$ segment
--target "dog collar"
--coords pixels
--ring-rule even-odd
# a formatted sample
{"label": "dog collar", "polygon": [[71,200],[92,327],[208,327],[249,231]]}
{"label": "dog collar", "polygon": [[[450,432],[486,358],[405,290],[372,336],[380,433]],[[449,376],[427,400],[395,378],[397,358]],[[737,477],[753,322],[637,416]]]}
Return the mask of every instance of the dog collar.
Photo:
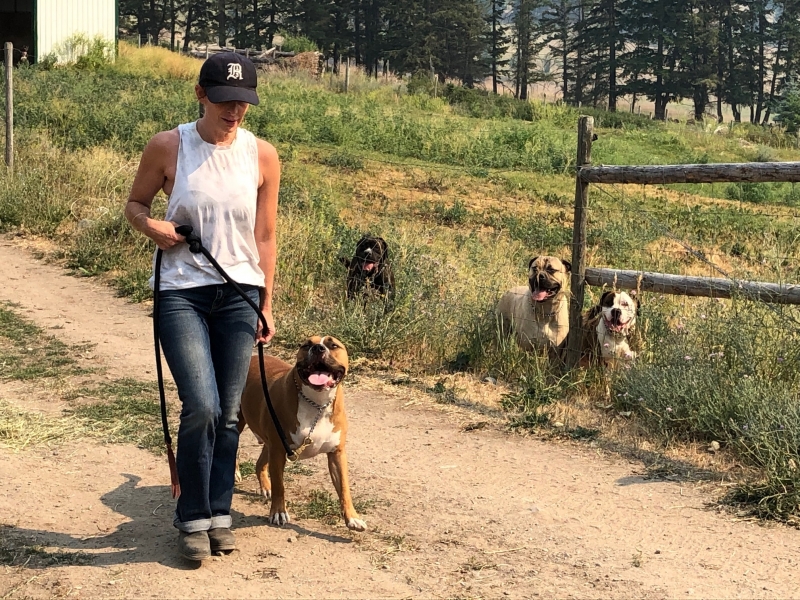
{"label": "dog collar", "polygon": [[314,419],[307,435],[299,446],[294,450],[295,456],[299,457],[305,449],[313,443],[311,436],[323,413],[331,404],[335,398],[333,398],[323,405],[318,404],[309,399],[303,392],[301,385],[298,384],[296,379],[293,378],[297,390],[300,397],[317,410],[317,413]]}
{"label": "dog collar", "polygon": [[[557,315],[559,311],[555,311],[542,313],[545,318],[551,318]],[[529,302],[533,310],[534,309],[535,310],[538,304],[529,297]]]}

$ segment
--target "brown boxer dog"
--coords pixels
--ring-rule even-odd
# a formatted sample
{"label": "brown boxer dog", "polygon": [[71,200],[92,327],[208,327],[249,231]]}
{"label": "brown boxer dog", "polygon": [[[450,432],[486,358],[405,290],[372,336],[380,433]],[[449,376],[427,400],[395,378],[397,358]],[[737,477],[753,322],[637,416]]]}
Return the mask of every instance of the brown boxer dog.
{"label": "brown boxer dog", "polygon": [[[349,488],[348,469],[345,447],[347,429],[342,382],[349,367],[347,350],[339,340],[330,336],[313,336],[300,346],[294,366],[272,356],[265,356],[264,363],[271,400],[291,448],[295,451],[299,459],[311,458],[321,453],[327,454],[330,475],[339,499],[344,520],[348,528],[359,531],[366,530],[366,525],[354,508]],[[248,425],[264,447],[256,463],[256,472],[262,495],[271,501],[270,522],[277,525],[283,525],[291,521],[286,508],[283,477],[287,454],[278,435],[263,395],[258,356],[253,356],[241,404],[238,427],[240,433]]]}

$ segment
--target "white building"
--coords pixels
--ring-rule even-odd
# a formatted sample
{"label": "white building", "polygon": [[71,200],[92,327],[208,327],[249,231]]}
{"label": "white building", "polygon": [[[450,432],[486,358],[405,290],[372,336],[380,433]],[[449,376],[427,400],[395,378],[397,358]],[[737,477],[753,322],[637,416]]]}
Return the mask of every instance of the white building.
{"label": "white building", "polygon": [[[58,49],[66,40],[81,33],[91,39],[100,36],[113,44],[117,41],[118,21],[118,8],[116,0],[0,0],[0,44],[11,41],[19,51],[27,48],[30,61],[37,61]],[[15,59],[19,59],[19,53],[15,52]]]}

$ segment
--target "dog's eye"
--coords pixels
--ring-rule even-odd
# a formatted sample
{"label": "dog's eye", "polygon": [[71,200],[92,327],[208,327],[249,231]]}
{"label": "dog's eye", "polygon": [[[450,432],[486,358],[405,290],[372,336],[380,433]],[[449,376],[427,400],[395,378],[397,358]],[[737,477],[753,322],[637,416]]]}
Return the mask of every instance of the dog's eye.
{"label": "dog's eye", "polygon": [[305,349],[307,349],[311,347],[311,342],[306,342],[302,344],[299,347],[300,350]]}
{"label": "dog's eye", "polygon": [[332,342],[329,343],[329,347],[331,350],[335,350],[340,348],[340,346],[339,345]]}

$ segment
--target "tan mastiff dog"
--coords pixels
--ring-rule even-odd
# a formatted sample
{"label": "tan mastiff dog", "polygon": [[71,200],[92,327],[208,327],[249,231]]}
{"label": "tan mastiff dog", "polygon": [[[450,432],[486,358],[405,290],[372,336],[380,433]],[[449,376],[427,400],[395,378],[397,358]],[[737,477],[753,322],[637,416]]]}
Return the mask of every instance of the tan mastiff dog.
{"label": "tan mastiff dog", "polygon": [[[366,525],[354,508],[349,489],[348,468],[345,447],[347,428],[342,381],[348,371],[348,355],[343,343],[330,336],[310,338],[299,348],[294,366],[272,356],[265,356],[264,361],[271,400],[289,443],[300,459],[307,459],[322,453],[327,454],[330,475],[339,498],[344,520],[348,528],[359,531],[366,530]],[[242,400],[238,428],[240,433],[247,425],[264,445],[256,465],[256,472],[262,495],[271,501],[270,522],[277,525],[285,525],[290,519],[286,507],[283,477],[287,454],[278,435],[265,401],[261,383],[258,356],[253,356]]]}
{"label": "tan mastiff dog", "polygon": [[514,333],[519,346],[526,351],[541,349],[557,351],[565,341],[569,330],[569,301],[566,289],[571,268],[571,263],[553,256],[541,256],[532,259],[529,263],[528,274],[528,285],[514,288],[504,294],[497,305],[496,313],[504,333]]}

